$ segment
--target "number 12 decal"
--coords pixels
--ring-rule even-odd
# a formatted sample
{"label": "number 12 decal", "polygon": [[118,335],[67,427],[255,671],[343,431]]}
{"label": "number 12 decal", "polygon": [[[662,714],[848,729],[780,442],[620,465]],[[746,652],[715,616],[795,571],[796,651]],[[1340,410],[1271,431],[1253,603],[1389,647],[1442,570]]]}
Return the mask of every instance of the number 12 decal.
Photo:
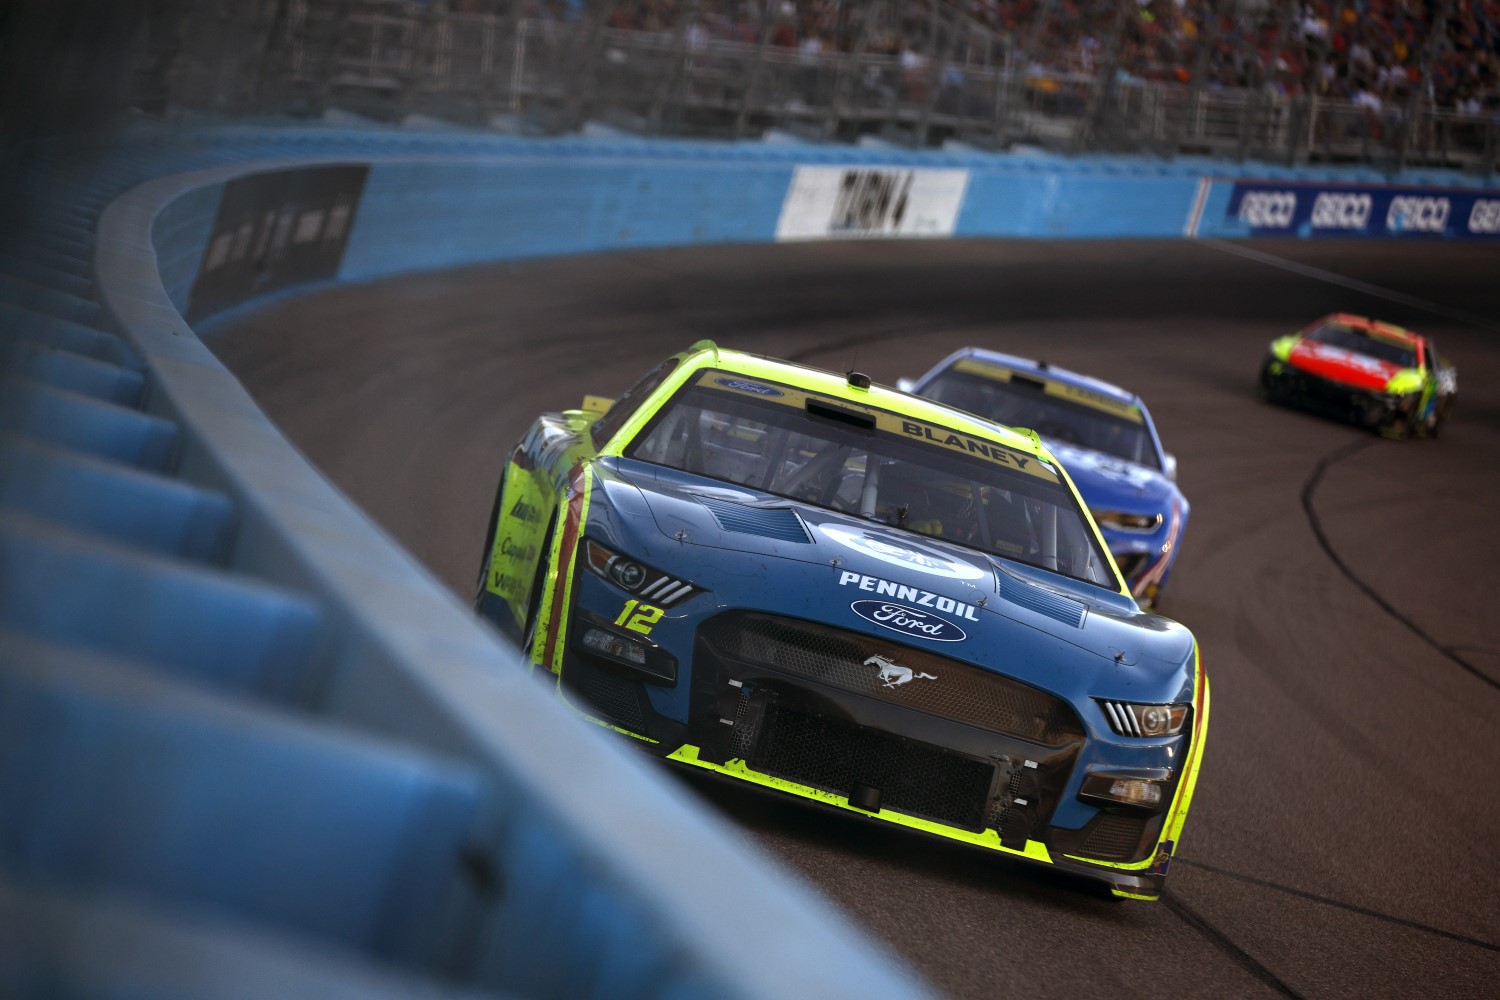
{"label": "number 12 decal", "polygon": [[620,615],[615,619],[614,624],[624,626],[643,635],[649,635],[653,627],[663,616],[664,610],[658,607],[641,604],[632,599],[626,602]]}

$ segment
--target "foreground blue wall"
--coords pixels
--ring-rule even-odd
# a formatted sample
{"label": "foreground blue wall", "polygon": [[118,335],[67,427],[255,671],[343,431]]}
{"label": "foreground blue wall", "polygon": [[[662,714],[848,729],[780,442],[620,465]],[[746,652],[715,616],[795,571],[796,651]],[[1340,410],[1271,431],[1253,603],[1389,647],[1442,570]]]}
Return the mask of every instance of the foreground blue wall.
{"label": "foreground blue wall", "polygon": [[[832,195],[817,203],[809,232],[870,239],[911,234],[911,219],[932,216],[928,235],[967,237],[1365,236],[1414,239],[1489,238],[1500,217],[1483,190],[1446,176],[1408,177],[1398,189],[1369,176],[1130,161],[818,147],[572,139],[533,141],[448,133],[243,128],[125,135],[111,152],[42,151],[38,231],[0,259],[0,995],[229,995],[255,981],[262,995],[324,997],[513,992],[526,997],[921,997],[922,986],[655,773],[626,760],[510,665],[511,651],[300,459],[185,322],[229,193],[250,175],[352,165],[363,179],[353,226],[331,276],[343,282],[515,257],[700,243],[767,242],[787,235],[789,195],[810,172],[872,192],[950,186],[960,197],[868,198],[843,229]],[[276,252],[240,261],[249,279],[216,308],[271,290]],[[269,195],[272,217],[295,220],[307,205]]]}

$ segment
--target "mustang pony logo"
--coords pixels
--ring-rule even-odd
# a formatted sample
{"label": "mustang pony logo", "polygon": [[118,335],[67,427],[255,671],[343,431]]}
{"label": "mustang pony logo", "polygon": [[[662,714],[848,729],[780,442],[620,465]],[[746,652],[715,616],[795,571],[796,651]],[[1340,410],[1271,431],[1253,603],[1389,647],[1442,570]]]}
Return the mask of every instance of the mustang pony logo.
{"label": "mustang pony logo", "polygon": [[866,666],[879,666],[878,680],[883,681],[886,688],[894,688],[910,682],[915,679],[928,679],[937,680],[936,676],[925,672],[915,674],[911,668],[899,664],[880,655],[872,655],[862,663]]}

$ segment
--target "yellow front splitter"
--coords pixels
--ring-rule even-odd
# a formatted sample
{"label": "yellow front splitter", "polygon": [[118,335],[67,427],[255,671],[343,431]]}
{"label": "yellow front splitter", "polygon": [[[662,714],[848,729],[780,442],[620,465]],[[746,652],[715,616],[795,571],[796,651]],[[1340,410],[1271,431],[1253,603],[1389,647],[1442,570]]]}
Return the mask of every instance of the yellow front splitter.
{"label": "yellow front splitter", "polygon": [[721,764],[699,759],[699,747],[686,744],[667,756],[670,759],[853,812],[951,839],[1052,865],[1052,857],[1043,843],[1028,840],[1023,850],[1004,847],[995,829],[976,833],[913,817],[904,813],[883,809],[874,812],[851,805],[846,797],[751,770],[742,759],[733,759]]}

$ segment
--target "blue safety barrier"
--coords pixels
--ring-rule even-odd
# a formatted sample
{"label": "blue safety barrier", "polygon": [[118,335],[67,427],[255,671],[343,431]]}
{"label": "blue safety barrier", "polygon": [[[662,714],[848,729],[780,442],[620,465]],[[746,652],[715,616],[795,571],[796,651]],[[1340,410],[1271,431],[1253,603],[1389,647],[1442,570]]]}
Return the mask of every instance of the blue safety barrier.
{"label": "blue safety barrier", "polygon": [[[60,143],[35,149],[28,176],[39,228],[0,254],[0,994],[216,997],[253,990],[280,997],[485,994],[533,997],[916,997],[925,989],[748,844],[514,668],[511,651],[294,452],[194,334],[189,321],[287,288],[517,257],[635,247],[836,237],[1318,235],[1316,220],[1387,220],[1378,235],[1483,233],[1495,217],[1483,192],[1446,175],[1412,176],[1388,191],[1371,176],[1116,159],[568,137],[540,140],[446,132],[244,126],[177,133],[138,126],[101,154]],[[1332,207],[1327,192],[1370,196]]]}

